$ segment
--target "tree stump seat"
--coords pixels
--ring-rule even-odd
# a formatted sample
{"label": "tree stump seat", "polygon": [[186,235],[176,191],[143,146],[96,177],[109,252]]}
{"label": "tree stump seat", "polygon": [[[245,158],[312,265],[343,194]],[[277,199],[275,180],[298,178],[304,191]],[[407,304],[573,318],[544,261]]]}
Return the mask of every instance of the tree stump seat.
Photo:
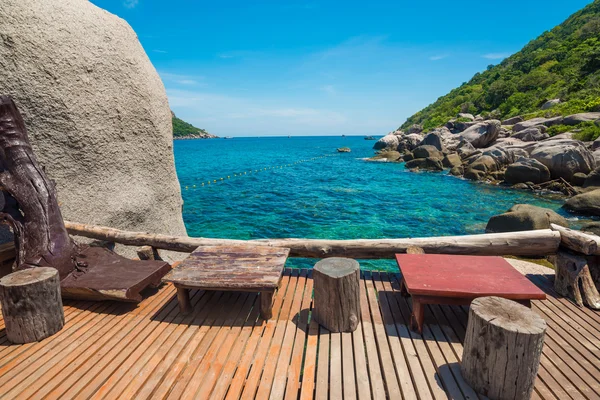
{"label": "tree stump seat", "polygon": [[360,269],[359,264],[356,260],[345,258],[338,258],[334,257],[321,260],[315,264],[313,272],[314,302],[312,317],[321,325],[331,332],[351,332],[356,329],[360,320]]}
{"label": "tree stump seat", "polygon": [[493,400],[521,400],[531,398],[540,361],[546,328],[546,322],[538,315],[528,308],[513,301],[497,297],[484,297],[472,300],[463,349],[461,372],[466,382],[476,391]]}
{"label": "tree stump seat", "polygon": [[57,269],[46,267],[42,267],[18,271],[10,274],[0,279],[0,298],[2,306],[2,313],[5,323],[7,338],[13,343],[27,343],[36,342],[48,337],[61,330],[64,325],[64,315],[61,295],[59,275]]}
{"label": "tree stump seat", "polygon": [[586,305],[591,308],[596,310],[600,309],[600,295],[596,286],[596,282],[600,283],[599,277],[597,276],[600,271],[597,256],[586,256],[568,251],[561,250],[557,253],[555,263],[556,271],[554,285],[556,292],[574,301],[578,306],[582,307]]}

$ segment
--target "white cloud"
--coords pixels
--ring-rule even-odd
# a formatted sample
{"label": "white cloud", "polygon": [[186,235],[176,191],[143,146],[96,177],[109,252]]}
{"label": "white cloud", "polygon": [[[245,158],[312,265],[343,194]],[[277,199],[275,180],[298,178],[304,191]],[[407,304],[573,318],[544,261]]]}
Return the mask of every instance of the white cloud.
{"label": "white cloud", "polygon": [[125,7],[130,9],[135,7],[138,5],[139,1],[140,0],[124,0],[123,5]]}
{"label": "white cloud", "polygon": [[434,61],[438,61],[446,58],[449,56],[446,54],[439,54],[441,55],[436,55],[429,57],[429,60]]}
{"label": "white cloud", "polygon": [[482,55],[482,57],[487,59],[494,60],[502,59],[506,58],[510,56],[510,53],[487,53],[489,54]]}

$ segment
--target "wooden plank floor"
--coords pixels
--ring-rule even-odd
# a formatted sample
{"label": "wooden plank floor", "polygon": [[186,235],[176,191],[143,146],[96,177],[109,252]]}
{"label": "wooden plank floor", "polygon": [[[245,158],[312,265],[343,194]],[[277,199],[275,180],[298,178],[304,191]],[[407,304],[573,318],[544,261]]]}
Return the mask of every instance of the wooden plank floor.
{"label": "wooden plank floor", "polygon": [[[139,305],[110,302],[65,302],[66,325],[61,332],[39,343],[12,346],[6,339],[4,322],[0,319],[0,399],[39,399],[74,398],[81,399],[238,399],[298,399],[368,399],[475,399],[479,398],[461,377],[459,366],[469,307],[428,306],[422,336],[407,328],[411,307],[410,300],[399,296],[398,276],[393,274],[364,272],[361,283],[362,321],[355,333],[332,334],[310,320],[312,282],[310,270],[286,270],[282,285],[274,299],[274,318],[266,322],[259,319],[257,295],[252,293],[191,291],[194,313],[183,315],[178,310],[174,287],[167,285],[153,292]],[[549,324],[534,395],[536,399],[600,399],[600,313],[580,308],[554,294],[548,277],[537,275],[529,278],[549,294],[548,301],[534,303],[534,308]]]}

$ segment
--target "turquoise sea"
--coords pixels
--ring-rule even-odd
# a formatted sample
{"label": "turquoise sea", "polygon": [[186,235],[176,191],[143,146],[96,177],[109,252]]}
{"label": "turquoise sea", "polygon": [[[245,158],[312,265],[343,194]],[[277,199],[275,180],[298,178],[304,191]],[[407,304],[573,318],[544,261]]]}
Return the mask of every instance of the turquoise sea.
{"label": "turquoise sea", "polygon": [[[563,215],[568,216],[560,207],[563,201],[559,198],[540,197],[529,192],[512,190],[455,178],[443,173],[412,173],[404,169],[404,164],[367,162],[362,159],[373,155],[373,142],[360,137],[276,137],[197,140],[178,140],[174,142],[175,159],[184,201],[183,216],[190,236],[239,239],[276,238],[330,238],[334,239],[418,237],[483,233],[487,222],[491,216],[505,211],[515,203],[527,203],[550,208]],[[394,262],[385,261],[361,261],[362,268],[394,269]],[[312,266],[316,260],[291,259],[288,266]],[[336,148],[351,147],[352,153],[337,153]]]}

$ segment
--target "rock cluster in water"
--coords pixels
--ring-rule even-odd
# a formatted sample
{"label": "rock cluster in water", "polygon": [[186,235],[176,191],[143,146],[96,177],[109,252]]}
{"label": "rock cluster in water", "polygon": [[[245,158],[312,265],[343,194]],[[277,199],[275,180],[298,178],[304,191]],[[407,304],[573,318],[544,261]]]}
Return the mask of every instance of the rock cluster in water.
{"label": "rock cluster in water", "polygon": [[582,122],[595,121],[600,124],[600,112],[589,112],[562,117],[526,119],[517,117],[502,121],[491,119],[485,120],[479,116],[475,117],[470,114],[459,114],[457,119],[424,134],[421,126],[415,124],[405,131],[394,131],[380,139],[373,147],[379,153],[370,160],[405,162],[408,169],[441,171],[448,168],[450,174],[472,180],[508,185],[523,189],[542,189],[562,192],[572,197],[565,206],[569,210],[587,214],[600,215],[600,139],[593,142],[584,142],[573,139],[573,133],[569,132],[550,137],[546,131],[550,126],[559,125],[575,126]]}

